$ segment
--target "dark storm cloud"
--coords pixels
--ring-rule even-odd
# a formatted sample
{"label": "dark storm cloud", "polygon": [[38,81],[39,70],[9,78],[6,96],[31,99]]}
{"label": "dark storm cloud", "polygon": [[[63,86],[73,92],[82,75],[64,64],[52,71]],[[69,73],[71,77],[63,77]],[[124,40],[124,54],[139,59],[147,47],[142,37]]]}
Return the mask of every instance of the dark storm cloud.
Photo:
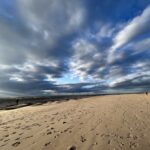
{"label": "dark storm cloud", "polygon": [[[121,0],[114,1],[110,0],[101,1],[95,0],[82,0],[84,1],[64,0],[61,1],[57,0],[17,0],[13,1],[5,0],[1,0],[0,3],[0,94],[15,95],[39,95],[52,93],[68,93],[89,92],[102,93],[106,92],[108,93],[114,90],[118,91],[132,88],[142,91],[149,88],[149,78],[150,74],[149,70],[150,46],[150,18],[150,0],[135,0],[128,2]],[[65,79],[65,83],[59,83],[59,79],[64,80],[65,74],[70,74],[68,81]],[[74,77],[78,79],[81,83],[71,84],[69,80],[75,80]]]}

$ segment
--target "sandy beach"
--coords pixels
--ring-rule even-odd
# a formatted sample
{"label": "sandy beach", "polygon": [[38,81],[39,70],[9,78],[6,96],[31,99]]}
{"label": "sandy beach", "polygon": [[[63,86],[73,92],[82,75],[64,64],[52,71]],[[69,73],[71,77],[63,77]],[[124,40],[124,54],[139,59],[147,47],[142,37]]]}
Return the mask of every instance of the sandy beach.
{"label": "sandy beach", "polygon": [[17,109],[9,110],[0,110],[0,150],[128,150],[132,149],[137,150],[150,150],[150,96],[143,94],[127,94],[125,95],[119,95],[99,96],[74,100],[72,99],[68,101],[56,102],[49,102],[43,105],[39,105],[29,106]]}

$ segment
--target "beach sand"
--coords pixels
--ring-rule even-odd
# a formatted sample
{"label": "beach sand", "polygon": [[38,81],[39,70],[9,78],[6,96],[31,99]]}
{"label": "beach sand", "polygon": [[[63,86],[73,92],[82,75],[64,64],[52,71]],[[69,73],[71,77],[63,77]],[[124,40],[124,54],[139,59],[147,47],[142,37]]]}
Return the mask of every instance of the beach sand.
{"label": "beach sand", "polygon": [[45,104],[41,105],[33,106],[29,106],[17,109],[9,110],[4,110],[0,111],[0,150],[69,150],[131,150],[150,150],[150,96],[143,94],[128,94],[124,95],[119,95],[99,96],[81,99],[77,100],[73,100],[58,102],[49,102]]}

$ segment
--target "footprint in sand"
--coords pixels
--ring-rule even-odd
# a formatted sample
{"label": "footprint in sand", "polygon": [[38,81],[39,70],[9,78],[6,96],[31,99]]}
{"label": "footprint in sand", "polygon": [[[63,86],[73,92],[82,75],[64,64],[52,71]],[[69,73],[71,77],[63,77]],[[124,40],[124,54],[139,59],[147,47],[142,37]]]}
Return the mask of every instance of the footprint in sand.
{"label": "footprint in sand", "polygon": [[94,145],[98,145],[97,141],[96,143],[95,141]]}
{"label": "footprint in sand", "polygon": [[20,143],[19,141],[14,143],[13,142],[12,146],[16,147],[21,144]]}
{"label": "footprint in sand", "polygon": [[5,129],[9,129],[10,127],[9,126],[5,126]]}
{"label": "footprint in sand", "polygon": [[51,114],[54,115],[58,115],[60,113],[56,112],[58,113]]}
{"label": "footprint in sand", "polygon": [[138,138],[135,134],[133,137],[133,140],[137,140]]}
{"label": "footprint in sand", "polygon": [[33,137],[33,135],[29,136],[28,136],[23,139],[27,139]]}
{"label": "footprint in sand", "polygon": [[0,145],[0,147],[2,147],[6,145],[7,144],[2,144],[4,145]]}
{"label": "footprint in sand", "polygon": [[11,139],[7,139],[5,140],[3,141],[6,142],[7,142]]}
{"label": "footprint in sand", "polygon": [[108,144],[112,143],[111,142],[111,140],[108,140]]}
{"label": "footprint in sand", "polygon": [[86,141],[85,137],[83,135],[82,137],[81,135],[80,140],[82,143]]}
{"label": "footprint in sand", "polygon": [[128,133],[127,136],[127,138],[132,138],[133,140],[137,140],[139,138],[137,136],[130,133]]}
{"label": "footprint in sand", "polygon": [[56,137],[58,136],[54,136],[54,139],[58,138]]}
{"label": "footprint in sand", "polygon": [[50,132],[47,132],[47,135],[52,134],[51,130]]}
{"label": "footprint in sand", "polygon": [[18,126],[19,126],[22,124],[20,123],[15,124]]}
{"label": "footprint in sand", "polygon": [[123,139],[123,136],[119,136],[120,139]]}
{"label": "footprint in sand", "polygon": [[46,143],[45,142],[45,146],[47,146],[52,143],[50,142]]}
{"label": "footprint in sand", "polygon": [[6,135],[3,137],[8,137],[10,135]]}
{"label": "footprint in sand", "polygon": [[74,146],[70,146],[66,149],[69,150],[77,150],[76,146],[72,145]]}
{"label": "footprint in sand", "polygon": [[12,132],[12,134],[16,134],[16,132]]}
{"label": "footprint in sand", "polygon": [[130,148],[132,149],[137,148],[138,144],[133,142],[130,142]]}
{"label": "footprint in sand", "polygon": [[14,140],[19,140],[21,138],[17,138]]}
{"label": "footprint in sand", "polygon": [[24,133],[19,133],[19,135],[22,135]]}
{"label": "footprint in sand", "polygon": [[125,144],[122,142],[120,142],[119,146],[120,144],[120,147],[123,147]]}

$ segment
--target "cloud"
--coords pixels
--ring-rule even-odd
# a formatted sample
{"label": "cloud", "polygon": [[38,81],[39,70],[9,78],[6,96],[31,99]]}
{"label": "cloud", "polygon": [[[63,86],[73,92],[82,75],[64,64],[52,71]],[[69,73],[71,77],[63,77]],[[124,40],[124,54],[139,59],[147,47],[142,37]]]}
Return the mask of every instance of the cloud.
{"label": "cloud", "polygon": [[150,22],[150,6],[148,6],[143,12],[141,15],[136,17],[123,28],[123,30],[122,30],[118,33],[114,39],[114,48],[117,48],[130,41],[135,40],[133,39],[137,38],[142,35],[147,33],[150,29],[149,25],[148,25]]}
{"label": "cloud", "polygon": [[133,87],[135,92],[136,90],[141,91],[149,87],[148,84],[150,72],[149,73],[150,43],[149,35],[150,27],[150,7],[147,1],[139,0],[128,3],[122,0],[116,2],[108,0],[102,1],[92,0],[94,1],[86,0],[81,1],[77,0],[61,0],[63,1],[55,0],[19,0],[13,1],[5,0],[1,0],[0,5],[0,90],[0,95],[11,95],[15,96],[20,95],[36,95],[60,93],[82,93],[86,92],[93,93],[107,93],[117,91],[122,91]]}
{"label": "cloud", "polygon": [[64,0],[60,2],[59,0],[45,0],[41,2],[40,0],[32,0],[34,1],[26,0],[19,0],[18,3],[18,8],[20,11],[22,16],[25,20],[30,28],[44,37],[46,43],[50,45],[51,45],[55,44],[55,40],[60,37],[69,34],[80,27],[84,20],[85,11],[80,2],[71,0],[71,1]]}
{"label": "cloud", "polygon": [[[69,1],[69,2],[65,0],[61,1],[55,0],[43,0],[45,1],[35,0],[31,1],[27,0],[23,0],[19,1],[16,1],[16,3],[2,2],[4,8],[1,12],[2,16],[0,19],[0,28],[3,30],[0,30],[0,62],[1,66],[0,70],[1,74],[1,78],[6,78],[0,81],[1,89],[19,92],[23,93],[30,90],[35,91],[31,88],[34,87],[40,91],[45,89],[49,84],[51,85],[54,81],[45,81],[48,75],[54,78],[60,78],[67,70],[67,66],[66,62],[72,52],[69,49],[69,45],[70,41],[73,37],[73,34],[81,27],[84,20],[85,15],[85,11],[82,5],[79,1]],[[11,15],[4,10],[8,7],[12,10]],[[52,86],[48,86],[50,88]]]}
{"label": "cloud", "polygon": [[[119,24],[115,27],[111,28],[110,24],[105,24],[105,26],[100,25],[101,29],[96,32],[91,34],[89,31],[87,35],[89,38],[81,38],[75,41],[73,47],[75,51],[71,64],[74,72],[81,78],[81,81],[89,81],[100,82],[109,88],[114,88],[126,82],[132,86],[132,82],[129,82],[137,78],[139,79],[143,76],[150,73],[143,70],[145,68],[149,69],[147,62],[150,58],[149,47],[150,42],[146,35],[148,35],[150,29],[148,25],[150,12],[150,7],[148,6],[142,13],[142,14],[134,18],[129,22],[124,25]],[[102,40],[103,44],[106,37],[107,41],[109,38],[112,39],[112,43],[110,43],[107,48],[107,44],[103,48],[100,43]],[[144,63],[143,68],[134,67],[134,65],[142,62]],[[142,69],[144,74],[141,74]],[[143,80],[138,82],[144,82]]]}
{"label": "cloud", "polygon": [[[17,1],[16,5],[13,4],[13,10],[15,6],[17,12],[14,17],[13,21],[8,22],[5,18],[1,19],[0,28],[1,28],[0,35],[1,44],[0,48],[1,52],[0,58],[0,62],[5,64],[8,63],[23,63],[30,59],[51,59],[55,59],[60,51],[60,54],[64,53],[65,57],[65,54],[70,53],[67,49],[67,43],[70,38],[71,40],[71,35],[81,26],[84,20],[84,9],[79,1],[74,2],[73,0],[69,2],[65,0],[61,2],[52,0],[51,1],[47,0],[41,2],[40,0],[39,1],[33,0],[34,1],[24,0]],[[60,46],[56,43],[61,43],[61,48]],[[8,43],[9,40],[9,45]]]}
{"label": "cloud", "polygon": [[[92,80],[92,75],[93,75],[98,71],[99,67],[103,65],[103,55],[99,50],[98,52],[98,48],[96,44],[97,43],[93,43],[84,39],[79,39],[75,41],[74,40],[72,47],[74,51],[74,53],[72,57],[71,58],[70,67],[72,72],[76,75],[80,77],[81,81],[83,81],[91,78]],[[102,61],[99,61],[100,60]]]}
{"label": "cloud", "polygon": [[114,43],[110,49],[109,55],[108,58],[108,62],[112,62],[114,58],[112,57],[115,57],[115,52],[121,47],[125,44],[129,42],[133,42],[132,41],[137,39],[144,35],[145,33],[146,35],[149,30],[150,30],[150,25],[149,27],[150,21],[150,6],[148,6],[142,13],[142,14],[138,16],[133,19],[128,23],[125,26],[114,38],[114,40],[113,38]]}

